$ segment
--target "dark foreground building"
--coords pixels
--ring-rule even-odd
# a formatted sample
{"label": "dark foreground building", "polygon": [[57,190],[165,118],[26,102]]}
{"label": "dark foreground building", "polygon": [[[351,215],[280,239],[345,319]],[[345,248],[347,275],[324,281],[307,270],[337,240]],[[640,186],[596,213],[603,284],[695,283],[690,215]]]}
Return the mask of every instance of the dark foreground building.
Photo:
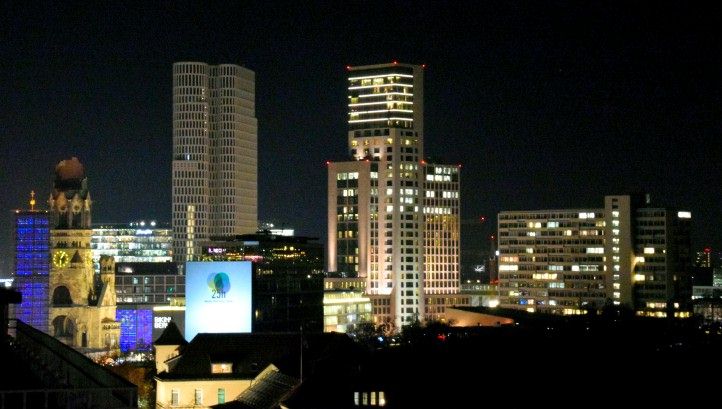
{"label": "dark foreground building", "polygon": [[[0,362],[2,362],[3,380],[0,384],[0,402],[3,408],[136,408],[138,400],[137,387],[104,367],[97,364],[64,343],[18,320],[10,320],[7,327],[7,304],[19,302],[16,292],[0,289],[0,309],[3,314],[3,330],[0,345]],[[8,327],[11,333],[5,332]]]}
{"label": "dark foreground building", "polygon": [[323,294],[324,288],[323,277],[323,245],[315,238],[296,236],[284,236],[262,233],[224,237],[214,237],[212,241],[203,246],[202,261],[250,261],[254,262],[253,289],[253,332],[290,331],[323,332]]}

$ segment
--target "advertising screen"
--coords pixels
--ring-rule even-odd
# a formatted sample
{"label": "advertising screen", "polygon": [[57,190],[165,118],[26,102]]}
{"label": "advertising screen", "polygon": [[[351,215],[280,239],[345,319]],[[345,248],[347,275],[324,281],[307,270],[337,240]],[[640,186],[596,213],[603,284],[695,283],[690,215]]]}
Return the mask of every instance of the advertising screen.
{"label": "advertising screen", "polygon": [[197,333],[251,332],[252,318],[251,294],[252,276],[252,263],[247,261],[236,262],[186,262],[186,300],[185,323],[185,339],[190,342]]}
{"label": "advertising screen", "polygon": [[185,336],[184,328],[185,318],[185,307],[171,306],[155,306],[153,309],[153,323],[152,332],[153,340],[157,340],[161,335],[171,321],[175,323],[179,330],[181,335]]}

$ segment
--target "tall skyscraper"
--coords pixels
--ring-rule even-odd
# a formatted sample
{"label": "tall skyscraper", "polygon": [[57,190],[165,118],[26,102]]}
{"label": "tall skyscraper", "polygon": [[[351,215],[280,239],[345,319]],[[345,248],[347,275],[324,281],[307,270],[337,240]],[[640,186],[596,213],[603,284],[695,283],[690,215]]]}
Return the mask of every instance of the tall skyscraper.
{"label": "tall skyscraper", "polygon": [[425,171],[423,209],[425,225],[424,236],[424,258],[425,276],[424,289],[427,294],[458,294],[460,289],[460,262],[459,258],[460,238],[460,229],[459,166],[455,165],[424,164]]}
{"label": "tall skyscraper", "polygon": [[245,234],[255,233],[257,228],[257,122],[255,116],[255,72],[237,65],[225,64],[214,66],[199,62],[178,62],[173,65],[173,129],[172,202],[173,257],[176,262],[184,262],[198,257],[202,241],[214,236]]}
{"label": "tall skyscraper", "polygon": [[[458,288],[458,167],[453,167],[453,180],[449,166],[435,166],[433,171],[425,169],[423,145],[423,70],[421,66],[395,63],[348,67],[348,145],[350,162],[328,162],[328,247],[327,270],[347,276],[367,278],[366,291],[374,304],[374,317],[377,322],[390,322],[398,326],[425,319],[425,286],[434,291]],[[457,201],[457,206],[444,202],[445,210],[433,203],[436,196],[427,198],[425,191],[442,192],[457,189],[447,198]],[[456,267],[441,267],[438,255],[444,245],[450,257],[444,262],[457,263]],[[453,241],[435,241],[424,233],[427,226],[434,235],[456,235]],[[434,179],[437,169],[448,177],[442,180],[450,185],[441,187],[442,178]],[[424,212],[426,206],[436,215],[447,214],[447,218],[436,218]],[[435,245],[436,249],[426,249],[425,240]],[[427,186],[426,181],[429,174],[433,181]],[[434,273],[426,277],[426,270]],[[448,285],[455,278],[456,283]]]}
{"label": "tall skyscraper", "polygon": [[15,317],[30,325],[44,332],[48,332],[48,288],[50,264],[50,236],[49,216],[47,210],[40,210],[35,208],[35,194],[31,191],[30,208],[26,210],[15,210],[15,259],[14,284],[16,288],[22,295],[22,302],[14,307]]}
{"label": "tall skyscraper", "polygon": [[586,308],[599,309],[608,304],[622,306],[636,310],[638,315],[661,317],[670,316],[686,316],[689,311],[688,304],[691,299],[690,212],[651,207],[640,198],[624,195],[605,197],[604,208],[518,211],[501,212],[498,218],[500,298],[501,306],[564,314],[581,314]]}

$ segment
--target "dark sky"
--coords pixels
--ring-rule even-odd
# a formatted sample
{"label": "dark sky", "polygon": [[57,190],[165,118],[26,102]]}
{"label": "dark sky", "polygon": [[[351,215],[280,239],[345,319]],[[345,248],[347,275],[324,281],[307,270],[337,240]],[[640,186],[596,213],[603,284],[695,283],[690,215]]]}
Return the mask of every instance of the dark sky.
{"label": "dark sky", "polygon": [[143,218],[170,221],[171,117],[171,66],[174,61],[190,60],[241,64],[255,71],[259,156],[259,217],[295,227],[298,233],[326,239],[326,160],[343,160],[346,150],[346,64],[361,65],[393,61],[425,64],[425,140],[427,156],[462,165],[462,210],[465,221],[488,215],[486,224],[463,223],[464,254],[476,254],[494,228],[499,210],[603,206],[603,195],[648,191],[657,204],[681,207],[693,211],[693,243],[722,248],[722,168],[720,164],[722,121],[722,12],[710,5],[691,6],[685,2],[558,2],[554,1],[442,2],[186,2],[178,1],[50,3],[5,0],[0,7],[0,100],[1,148],[0,189],[2,267],[9,271],[12,239],[10,209],[25,207],[29,190],[35,189],[43,204],[51,192],[54,164],[75,155],[87,166],[96,222],[126,222]]}

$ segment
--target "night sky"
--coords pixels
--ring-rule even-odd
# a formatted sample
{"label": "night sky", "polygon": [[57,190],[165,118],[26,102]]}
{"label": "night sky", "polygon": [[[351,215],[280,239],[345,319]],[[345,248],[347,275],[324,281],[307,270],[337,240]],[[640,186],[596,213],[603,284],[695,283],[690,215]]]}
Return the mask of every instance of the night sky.
{"label": "night sky", "polygon": [[[691,6],[685,2],[427,2],[228,2],[120,2],[45,3],[6,1],[0,5],[0,133],[0,211],[0,275],[12,267],[12,209],[26,206],[29,190],[35,190],[43,207],[52,189],[53,169],[58,161],[75,155],[85,164],[94,205],[94,221],[123,223],[144,218],[170,222],[172,119],[171,65],[176,61],[241,64],[255,71],[259,158],[259,217],[326,241],[326,160],[343,160],[346,156],[346,66],[398,61],[425,65],[425,147],[427,156],[462,165],[462,255],[468,262],[489,246],[485,240],[495,229],[498,211],[603,206],[603,195],[647,191],[659,206],[676,206],[693,211],[693,245],[722,247],[722,167],[720,163],[722,124],[722,12],[710,5]],[[489,218],[483,225],[476,221],[482,214]]]}

